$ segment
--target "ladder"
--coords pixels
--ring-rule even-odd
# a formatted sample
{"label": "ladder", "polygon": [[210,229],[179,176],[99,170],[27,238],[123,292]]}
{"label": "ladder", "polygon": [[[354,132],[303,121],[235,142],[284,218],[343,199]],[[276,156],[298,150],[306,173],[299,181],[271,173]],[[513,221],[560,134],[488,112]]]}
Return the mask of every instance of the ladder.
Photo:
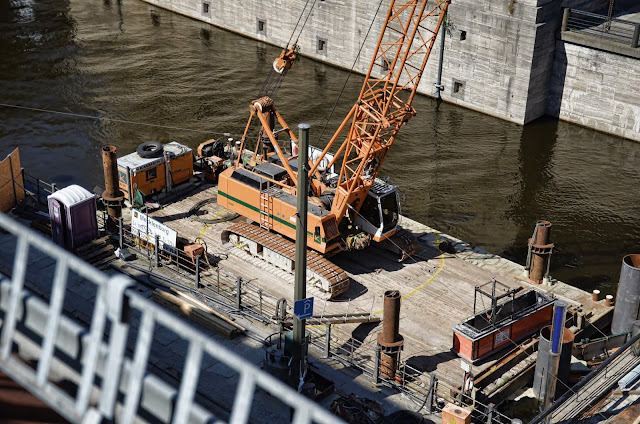
{"label": "ladder", "polygon": [[260,227],[267,230],[271,230],[273,227],[273,198],[277,191],[277,187],[270,187],[260,192],[260,218],[259,223]]}

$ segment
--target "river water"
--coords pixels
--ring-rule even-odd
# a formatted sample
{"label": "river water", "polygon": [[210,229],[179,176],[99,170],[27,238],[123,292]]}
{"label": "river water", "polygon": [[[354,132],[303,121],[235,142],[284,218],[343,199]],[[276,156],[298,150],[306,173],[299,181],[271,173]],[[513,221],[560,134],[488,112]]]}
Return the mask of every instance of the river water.
{"label": "river water", "polygon": [[[241,134],[247,121],[249,102],[257,96],[278,49],[133,0],[8,0],[0,3],[0,103],[67,113],[63,114],[0,106],[0,156],[19,146],[25,172],[62,186],[77,182],[90,190],[103,182],[100,147],[106,144],[116,144],[120,156],[133,152],[139,143],[146,140],[177,141],[194,148],[206,139],[219,137],[223,133]],[[528,240],[538,218],[553,222],[552,239],[558,246],[552,260],[552,276],[588,291],[595,288],[614,295],[624,254],[640,252],[640,144],[551,119],[542,119],[523,127],[419,95],[413,103],[418,114],[400,133],[381,172],[407,196],[402,211],[411,218],[523,264]],[[292,127],[303,121],[312,124],[311,141],[321,145],[341,121],[357,97],[363,76],[351,76],[331,120],[327,120],[348,73],[304,58],[294,65],[276,98],[279,110]],[[424,75],[424,80],[436,80],[434,75]],[[122,120],[156,125],[136,125]]]}

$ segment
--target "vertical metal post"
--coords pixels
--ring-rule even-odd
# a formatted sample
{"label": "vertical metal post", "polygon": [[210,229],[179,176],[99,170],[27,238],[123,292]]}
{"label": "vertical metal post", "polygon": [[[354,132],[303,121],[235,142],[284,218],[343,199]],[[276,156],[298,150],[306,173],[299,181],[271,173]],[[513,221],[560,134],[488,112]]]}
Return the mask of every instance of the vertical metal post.
{"label": "vertical metal post", "polygon": [[635,27],[634,33],[631,45],[632,48],[637,48],[639,44],[640,34],[640,24],[636,24]]}
{"label": "vertical metal post", "polygon": [[381,347],[378,343],[376,346],[375,353],[374,371],[373,374],[373,381],[375,385],[378,385],[380,380],[380,365]]}
{"label": "vertical metal post", "polygon": [[119,241],[119,248],[122,249],[123,249],[123,221],[122,217],[118,217],[118,221]]}
{"label": "vertical metal post", "polygon": [[[563,301],[556,301],[554,309],[552,332],[552,339],[550,345],[549,364],[547,368],[546,390],[543,399],[542,410],[548,409],[554,402],[557,377],[558,373],[560,356],[563,342],[566,310],[568,304]],[[551,416],[549,415],[544,422],[550,422]]]}
{"label": "vertical metal post", "polygon": [[52,183],[51,186],[52,194],[56,192],[57,190],[57,188],[55,183]]}
{"label": "vertical metal post", "polygon": [[435,398],[436,386],[436,377],[434,373],[433,372],[430,376],[430,385],[429,390],[427,396],[427,411],[430,415],[432,412],[433,402],[434,396]]}
{"label": "vertical metal post", "polygon": [[40,205],[40,180],[38,179],[36,179],[36,183],[37,199],[37,204]]}
{"label": "vertical metal post", "polygon": [[262,316],[263,298],[263,293],[261,289],[258,289],[259,301],[259,305],[260,313]]}
{"label": "vertical metal post", "polygon": [[445,12],[443,29],[440,32],[441,39],[440,40],[440,45],[438,65],[437,74],[437,81],[433,84],[436,89],[434,94],[437,100],[442,100],[441,93],[444,89],[442,82],[443,57],[444,53],[445,43],[445,37],[447,25],[447,16],[446,12]]}
{"label": "vertical metal post", "polygon": [[195,258],[195,288],[198,289],[200,288],[200,256],[202,255],[196,255]]}
{"label": "vertical metal post", "polygon": [[237,310],[241,310],[241,287],[242,281],[241,277],[237,277],[237,281],[236,300],[236,306]]}
{"label": "vertical metal post", "polygon": [[156,234],[155,237],[155,247],[154,251],[155,255],[155,267],[158,268],[159,266],[159,244],[160,240],[159,239],[159,235]]}
{"label": "vertical metal post", "polygon": [[[308,176],[309,167],[308,160],[308,145],[310,124],[298,124],[299,136],[298,142],[299,150],[298,155],[297,206],[295,269],[294,292],[294,301],[306,299],[306,265],[308,189],[309,185]],[[304,366],[306,358],[305,333],[305,320],[300,320],[294,316],[293,321],[293,350],[292,375],[297,387],[302,386],[302,378],[304,374]]]}
{"label": "vertical metal post", "polygon": [[488,405],[487,418],[486,424],[492,424],[493,422],[494,409],[495,405],[492,403],[491,403]]}
{"label": "vertical metal post", "polygon": [[563,15],[561,27],[561,31],[563,32],[567,31],[568,20],[570,12],[570,8],[564,8],[563,11]]}
{"label": "vertical metal post", "polygon": [[328,359],[331,355],[330,351],[331,339],[331,324],[326,324],[325,342],[325,346],[324,357]]}
{"label": "vertical metal post", "polygon": [[217,292],[220,293],[220,268],[218,267],[216,268],[217,272]]}

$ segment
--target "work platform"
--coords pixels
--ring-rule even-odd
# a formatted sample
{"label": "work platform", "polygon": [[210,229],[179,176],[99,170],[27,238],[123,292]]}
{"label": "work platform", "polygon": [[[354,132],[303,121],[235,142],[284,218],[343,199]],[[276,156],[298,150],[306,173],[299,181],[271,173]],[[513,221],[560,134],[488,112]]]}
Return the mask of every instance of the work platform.
{"label": "work platform", "polygon": [[[466,243],[403,216],[399,224],[414,233],[419,242],[418,252],[411,258],[400,264],[385,250],[372,246],[362,251],[349,251],[338,254],[330,259],[347,272],[351,280],[349,291],[330,301],[316,301],[313,316],[355,314],[371,314],[382,317],[383,293],[388,290],[399,290],[402,296],[400,319],[400,331],[405,340],[402,359],[419,371],[436,375],[449,381],[458,382],[462,380],[461,360],[453,350],[453,327],[474,314],[473,306],[475,286],[484,284],[494,278],[509,287],[541,290],[567,301],[581,312],[580,325],[596,324],[600,329],[607,324],[612,307],[606,307],[604,300],[594,302],[590,294],[555,280],[549,285],[537,285],[526,282],[523,276],[524,267],[493,254],[470,246]],[[290,306],[293,302],[293,275],[261,260],[229,244],[222,245],[220,233],[234,222],[245,222],[245,218],[240,217],[233,221],[207,225],[192,219],[185,212],[203,200],[215,198],[217,194],[216,187],[208,186],[149,215],[177,231],[180,237],[193,241],[200,237],[207,245],[209,254],[219,255],[222,259],[217,265],[277,298],[286,298]],[[342,324],[333,336],[344,335],[348,344],[350,338],[356,340],[358,353],[373,357],[375,353],[377,334],[381,332],[381,327],[374,324]],[[495,355],[473,366],[474,375],[487,368],[497,359]],[[202,218],[212,218],[221,213],[219,205],[212,203],[203,208],[207,212]],[[443,253],[438,246],[444,241],[449,241],[456,250],[455,254]],[[478,304],[478,310],[487,309],[491,304]],[[308,296],[314,296],[314,288],[307,290]]]}

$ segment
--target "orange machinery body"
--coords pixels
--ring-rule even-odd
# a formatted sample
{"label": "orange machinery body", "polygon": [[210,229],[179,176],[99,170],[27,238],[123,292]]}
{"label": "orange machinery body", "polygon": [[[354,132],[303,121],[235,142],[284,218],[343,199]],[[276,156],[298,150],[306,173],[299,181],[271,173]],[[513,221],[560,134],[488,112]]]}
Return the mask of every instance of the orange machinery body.
{"label": "orange machinery body", "polygon": [[494,324],[487,319],[488,310],[483,311],[453,327],[454,334],[453,349],[460,356],[474,362],[508,346],[513,346],[513,342],[519,340],[539,330],[551,322],[554,300],[551,296],[533,290],[529,290],[500,306],[500,311]]}
{"label": "orange machinery body", "polygon": [[[141,191],[145,195],[152,195],[163,191],[167,184],[167,161],[164,155],[156,158],[143,158],[134,152],[117,160],[118,164],[119,187],[127,200],[131,201],[136,189]],[[172,142],[164,145],[164,152],[168,153],[172,184],[178,184],[189,180],[193,175],[193,154],[192,149],[176,142]]]}
{"label": "orange machinery body", "polygon": [[[271,174],[261,178],[260,174],[251,172],[241,167],[232,167],[227,169],[220,174],[218,184],[218,204],[252,220],[263,227],[295,240],[296,236],[296,221],[297,201],[296,196],[287,192],[268,180],[272,177],[280,178],[287,175],[284,168],[270,162],[264,162],[253,169]],[[334,215],[327,210],[315,204],[308,202],[307,243],[308,247],[323,254],[339,249],[341,245],[337,223]]]}

